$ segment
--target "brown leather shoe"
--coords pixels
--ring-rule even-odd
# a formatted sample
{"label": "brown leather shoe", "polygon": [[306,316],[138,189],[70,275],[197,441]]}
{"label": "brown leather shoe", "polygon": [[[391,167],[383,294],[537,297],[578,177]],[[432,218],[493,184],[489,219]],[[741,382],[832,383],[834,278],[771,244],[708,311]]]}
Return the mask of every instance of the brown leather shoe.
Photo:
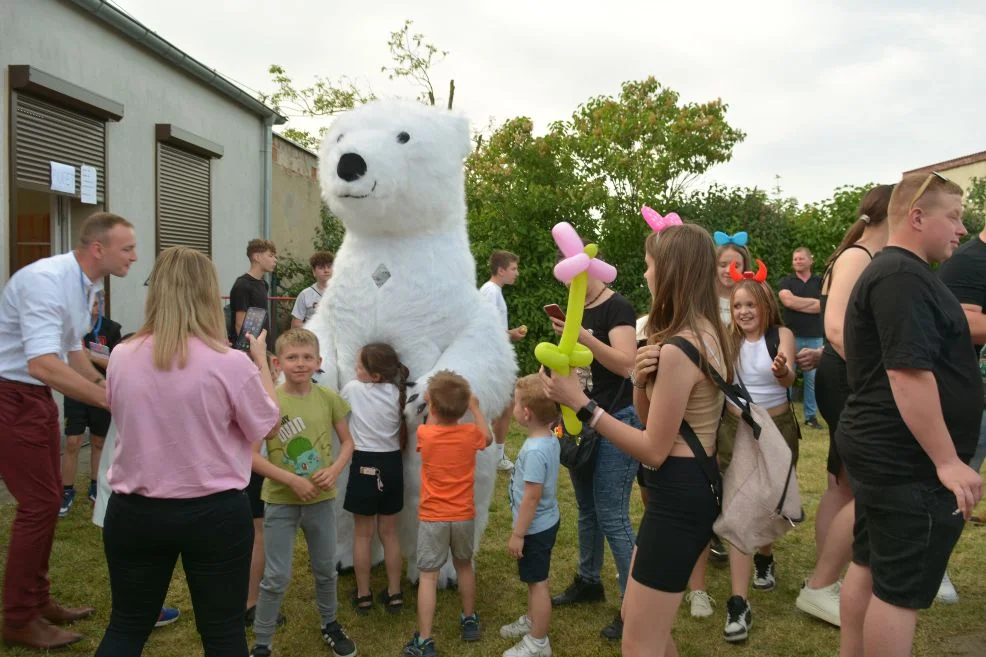
{"label": "brown leather shoe", "polygon": [[84,638],[81,634],[74,633],[52,625],[43,618],[37,617],[22,627],[15,627],[5,624],[2,633],[3,642],[9,646],[20,646],[40,650],[48,650],[60,648],[76,643]]}
{"label": "brown leather shoe", "polygon": [[91,616],[96,610],[91,607],[67,608],[50,599],[47,604],[41,609],[41,616],[52,624],[59,625],[66,625]]}

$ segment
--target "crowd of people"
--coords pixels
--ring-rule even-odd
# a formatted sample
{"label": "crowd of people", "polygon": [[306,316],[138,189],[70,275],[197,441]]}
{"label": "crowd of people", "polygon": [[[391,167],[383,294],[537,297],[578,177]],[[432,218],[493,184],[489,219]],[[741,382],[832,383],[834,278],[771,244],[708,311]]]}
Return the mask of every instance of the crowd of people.
{"label": "crowd of people", "polygon": [[[422,471],[416,558],[418,631],[399,649],[404,657],[434,657],[437,575],[450,557],[458,575],[460,640],[477,642],[483,636],[474,568],[476,453],[496,445],[498,469],[508,473],[512,528],[503,540],[529,593],[526,612],[500,628],[500,637],[518,641],[504,657],[550,657],[549,627],[553,607],[605,601],[602,567],[607,543],[618,573],[619,608],[600,634],[621,644],[625,657],[678,655],[671,629],[682,600],[697,618],[715,614],[705,583],[709,558],[728,558],[732,592],[725,605],[724,641],[749,640],[754,616],[749,590],[773,591],[780,566],[769,543],[747,553],[715,536],[712,526],[721,511],[721,474],[728,471],[745,410],[726,398],[723,386],[738,385],[776,428],[797,467],[801,434],[790,391],[802,371],[804,426],[829,430],[828,487],[815,515],[816,563],[794,603],[800,610],[841,628],[841,657],[903,657],[911,652],[917,610],[958,597],[946,574],[948,558],[983,491],[978,471],[986,454],[986,424],[979,356],[986,337],[986,231],[962,244],[962,189],[936,173],[906,175],[895,185],[877,185],[864,196],[853,224],[818,276],[809,250],[799,247],[775,295],[762,262],[751,258],[747,234],[729,235],[678,222],[656,228],[642,246],[651,305],[645,316],[600,280],[589,277],[579,341],[593,353],[593,363],[566,376],[543,371],[519,378],[509,407],[487,423],[467,380],[451,370],[436,373],[426,385],[427,421],[415,430]],[[0,419],[8,429],[0,473],[17,502],[3,591],[3,640],[8,644],[51,650],[83,637],[63,627],[95,612],[91,607],[66,608],[49,597],[48,561],[57,520],[74,506],[79,444],[88,429],[93,454],[88,496],[97,506],[113,597],[110,617],[97,656],[139,656],[152,630],[179,617],[164,601],[180,556],[206,656],[272,656],[299,527],[307,545],[321,637],[336,657],[354,657],[358,646],[338,621],[336,499],[354,516],[353,559],[356,587],[348,598],[356,613],[403,611],[402,560],[396,520],[404,505],[403,459],[410,440],[404,413],[409,375],[400,355],[387,343],[367,343],[357,355],[353,380],[337,391],[314,382],[321,368],[318,336],[305,329],[332,275],[333,254],[319,251],[310,261],[315,283],[298,295],[289,329],[268,344],[269,319],[244,352],[233,347],[250,308],[268,306],[267,274],[277,263],[276,246],[263,239],[248,243],[249,271],[235,281],[225,317],[215,268],[204,254],[181,245],[163,250],[152,266],[143,325],[130,336],[105,315],[100,284],[106,275],[125,276],[137,256],[134,227],[120,216],[99,212],[86,220],[74,252],[37,261],[13,275],[0,299]],[[578,563],[569,587],[552,598],[547,579],[560,525],[558,404],[573,408],[596,446],[589,466],[569,469],[578,509]],[[525,340],[527,327],[511,328],[502,288],[517,281],[519,257],[495,251],[481,295],[494,304],[510,341]],[[387,585],[375,597],[370,584],[374,536],[383,546]],[[512,462],[503,449],[512,422],[527,436]],[[634,532],[629,503],[636,479],[644,501],[644,516]],[[65,394],[65,454],[52,389]],[[112,417],[119,439],[104,446]],[[565,329],[564,315],[550,317],[558,335]],[[102,459],[107,491],[96,483]],[[335,485],[344,470],[349,474],[345,491]]]}

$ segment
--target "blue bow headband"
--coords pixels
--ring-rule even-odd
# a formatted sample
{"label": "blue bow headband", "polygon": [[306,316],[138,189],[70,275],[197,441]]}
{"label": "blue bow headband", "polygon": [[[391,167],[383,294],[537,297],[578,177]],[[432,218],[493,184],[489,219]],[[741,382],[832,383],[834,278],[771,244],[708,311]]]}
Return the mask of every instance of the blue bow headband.
{"label": "blue bow headband", "polygon": [[742,231],[729,235],[720,231],[716,231],[713,236],[715,244],[720,247],[728,245],[733,245],[745,248],[749,241],[748,232]]}

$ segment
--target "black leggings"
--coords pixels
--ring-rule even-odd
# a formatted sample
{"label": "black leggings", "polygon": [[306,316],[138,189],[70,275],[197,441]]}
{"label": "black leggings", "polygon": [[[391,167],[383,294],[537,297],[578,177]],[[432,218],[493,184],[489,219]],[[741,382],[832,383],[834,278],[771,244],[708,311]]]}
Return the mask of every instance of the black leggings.
{"label": "black leggings", "polygon": [[253,527],[249,503],[243,491],[227,491],[200,498],[188,499],[156,499],[133,495],[113,494],[109,499],[103,531],[104,547],[109,571],[112,600],[111,620],[95,657],[138,657],[159,616],[179,555],[185,572],[198,632],[201,636],[205,657],[248,657],[244,622],[253,540]]}
{"label": "black leggings", "polygon": [[713,536],[712,526],[719,512],[715,497],[697,459],[671,456],[656,470],[644,470],[642,479],[648,494],[648,502],[637,535],[637,550],[631,575],[634,580],[650,588],[671,593],[684,592],[691,573],[699,557]]}
{"label": "black leggings", "polygon": [[815,388],[818,409],[829,428],[829,449],[826,469],[837,478],[841,476],[843,466],[835,440],[841,414],[847,402],[850,392],[845,361],[827,345],[817,369]]}

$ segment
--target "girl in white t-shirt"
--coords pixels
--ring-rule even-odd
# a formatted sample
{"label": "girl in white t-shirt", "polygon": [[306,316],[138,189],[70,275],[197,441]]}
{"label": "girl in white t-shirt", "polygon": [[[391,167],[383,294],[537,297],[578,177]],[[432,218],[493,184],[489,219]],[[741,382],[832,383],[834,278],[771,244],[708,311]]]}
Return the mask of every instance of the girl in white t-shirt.
{"label": "girl in white t-shirt", "polygon": [[351,463],[344,505],[344,509],[353,513],[355,522],[353,557],[357,588],[353,595],[353,603],[358,614],[367,614],[374,604],[370,588],[371,544],[375,530],[383,544],[388,583],[387,590],[380,593],[380,601],[389,612],[396,613],[404,606],[400,585],[403,562],[398,538],[397,523],[398,514],[403,508],[403,476],[402,451],[407,442],[408,432],[403,416],[408,371],[390,344],[372,343],[364,346],[357,355],[355,369],[356,378],[343,387],[341,394],[351,407],[350,426],[355,448]]}
{"label": "girl in white t-shirt", "polygon": [[[788,389],[794,383],[795,341],[792,331],[782,325],[778,305],[773,292],[765,282],[759,282],[751,272],[740,274],[733,269],[735,283],[731,293],[732,326],[731,331],[737,359],[735,371],[749,392],[753,401],[767,411],[790,447],[795,466],[798,460],[800,431],[788,397]],[[760,546],[755,555],[747,555],[734,548],[729,549],[732,594],[727,603],[727,618],[723,636],[728,643],[746,640],[752,621],[752,612],[747,598],[751,577],[756,590],[769,591],[775,588],[775,568],[772,545]],[[728,402],[717,436],[719,465],[724,473],[732,457],[734,440],[739,422],[739,410]]]}

